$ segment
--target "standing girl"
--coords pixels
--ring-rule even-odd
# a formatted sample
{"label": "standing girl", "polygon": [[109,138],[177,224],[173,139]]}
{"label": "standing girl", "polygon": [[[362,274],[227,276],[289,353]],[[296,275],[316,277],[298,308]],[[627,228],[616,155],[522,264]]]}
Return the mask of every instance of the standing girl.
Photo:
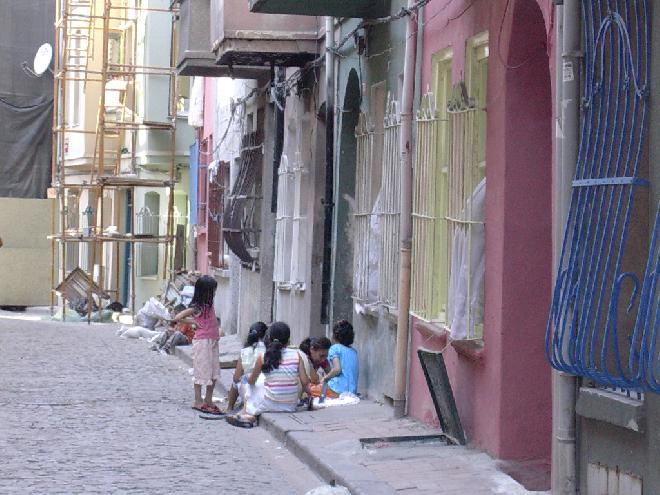
{"label": "standing girl", "polygon": [[[189,307],[176,315],[174,319],[178,321],[192,322],[196,327],[192,348],[193,364],[193,378],[195,398],[193,409],[209,414],[219,415],[223,413],[212,402],[214,386],[220,375],[219,358],[219,344],[220,332],[218,320],[213,306],[217,283],[215,279],[209,276],[201,276],[195,284],[194,294]],[[205,387],[205,395],[202,399],[202,387]]]}
{"label": "standing girl", "polygon": [[[299,354],[297,350],[288,347],[290,336],[290,330],[288,324],[281,322],[275,322],[270,327],[266,338],[267,350],[263,356],[258,356],[254,368],[247,381],[251,386],[246,398],[245,413],[226,418],[231,425],[242,427],[254,427],[257,423],[257,417],[261,414],[267,412],[295,412],[298,401],[298,387],[301,383],[304,391],[309,389],[309,380]],[[261,373],[264,377],[263,387],[254,387]]]}

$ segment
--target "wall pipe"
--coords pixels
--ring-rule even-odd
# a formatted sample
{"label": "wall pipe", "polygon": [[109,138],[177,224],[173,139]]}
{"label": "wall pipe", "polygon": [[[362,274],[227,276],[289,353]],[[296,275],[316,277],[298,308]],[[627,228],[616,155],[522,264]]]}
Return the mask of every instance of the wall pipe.
{"label": "wall pipe", "polygon": [[[416,66],[417,34],[417,15],[410,15],[407,20],[403,83],[401,123],[401,133],[400,226],[400,256],[398,298],[399,304],[397,322],[394,386],[394,415],[399,418],[405,414],[406,404],[406,390],[409,338],[409,320],[411,277],[412,219],[412,212],[413,114]],[[415,5],[415,0],[408,0],[409,9]]]}
{"label": "wall pipe", "polygon": [[[557,88],[556,98],[557,104],[556,163],[554,177],[554,240],[553,256],[554,274],[558,273],[564,232],[571,200],[571,186],[575,171],[578,157],[580,112],[580,89],[581,17],[580,0],[564,0],[563,5],[556,6],[557,42],[557,56],[556,60]],[[575,409],[577,394],[577,378],[563,372],[554,371],[552,379],[553,395],[552,491],[552,495],[573,495],[577,493],[576,420]]]}
{"label": "wall pipe", "polygon": [[326,151],[324,209],[324,230],[321,299],[321,323],[326,324],[330,322],[330,307],[332,283],[331,279],[332,271],[332,230],[334,210],[334,124],[335,86],[334,82],[335,76],[334,66],[335,60],[333,51],[334,37],[334,23],[332,17],[325,17],[325,62],[326,92],[325,115],[326,135],[325,143]]}
{"label": "wall pipe", "polygon": [[273,182],[271,201],[271,213],[277,213],[279,170],[281,160],[283,152],[284,134],[284,123],[286,99],[285,81],[286,77],[286,69],[283,67],[277,67],[275,71],[275,75],[273,91],[273,96],[275,103],[275,141],[272,166]]}

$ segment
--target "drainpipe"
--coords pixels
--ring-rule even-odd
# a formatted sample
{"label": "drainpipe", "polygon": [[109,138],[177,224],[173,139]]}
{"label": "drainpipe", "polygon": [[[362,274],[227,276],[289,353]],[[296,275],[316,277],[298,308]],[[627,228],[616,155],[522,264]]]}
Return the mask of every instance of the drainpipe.
{"label": "drainpipe", "polygon": [[321,316],[321,324],[327,324],[330,320],[330,306],[332,282],[331,277],[332,249],[332,225],[334,210],[334,96],[335,89],[334,80],[334,67],[335,59],[333,51],[334,35],[333,17],[325,17],[325,51],[326,103],[325,114],[326,136],[325,142],[326,150],[324,207],[324,237],[322,271]]}
{"label": "drainpipe", "polygon": [[279,67],[275,71],[276,75],[273,93],[275,104],[275,142],[272,167],[273,181],[271,201],[271,213],[277,213],[279,170],[281,160],[283,152],[284,132],[284,123],[286,99],[286,95],[284,85],[286,77],[286,69],[283,67]]}
{"label": "drainpipe", "polygon": [[[554,195],[555,207],[554,220],[555,230],[553,256],[554,274],[558,273],[564,232],[571,200],[571,184],[574,177],[578,156],[580,109],[580,54],[581,46],[580,27],[580,0],[564,0],[563,6],[556,6],[557,40],[557,115],[559,120],[557,129]],[[552,495],[573,495],[577,492],[576,423],[575,409],[577,393],[577,377],[554,370],[552,383],[553,391]]]}
{"label": "drainpipe", "polygon": [[[412,215],[412,165],[413,111],[414,89],[417,42],[417,16],[409,16],[407,21],[403,84],[401,123],[401,136],[400,229],[400,257],[398,299],[399,303],[397,323],[394,387],[394,414],[396,418],[405,415],[407,366],[408,361],[409,318],[411,279]],[[414,5],[414,0],[408,0],[408,8]]]}

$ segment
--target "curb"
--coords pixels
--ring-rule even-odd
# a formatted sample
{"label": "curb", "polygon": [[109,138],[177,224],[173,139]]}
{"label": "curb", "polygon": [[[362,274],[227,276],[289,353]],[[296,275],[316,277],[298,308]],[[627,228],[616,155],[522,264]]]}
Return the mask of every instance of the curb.
{"label": "curb", "polygon": [[324,452],[315,441],[313,430],[302,427],[298,429],[287,429],[286,423],[296,423],[285,416],[279,417],[277,413],[267,413],[260,416],[260,424],[276,438],[283,443],[289,451],[327,483],[345,486],[354,495],[367,495],[371,494],[388,495],[393,495],[397,493],[389,484],[379,479],[370,471],[362,466],[341,459]]}

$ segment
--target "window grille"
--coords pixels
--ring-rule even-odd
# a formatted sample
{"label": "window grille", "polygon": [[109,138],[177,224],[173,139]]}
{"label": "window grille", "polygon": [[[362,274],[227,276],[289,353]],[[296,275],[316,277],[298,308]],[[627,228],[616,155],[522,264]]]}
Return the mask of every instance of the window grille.
{"label": "window grille", "polygon": [[295,175],[292,167],[289,163],[288,157],[283,154],[281,158],[278,174],[278,195],[276,219],[276,232],[274,270],[273,280],[280,284],[288,284],[291,279],[292,245],[294,206],[292,199],[295,187]]}
{"label": "window grille", "polygon": [[210,174],[208,212],[208,244],[211,255],[210,262],[211,266],[217,268],[225,268],[224,257],[224,241],[222,235],[222,214],[224,209],[225,183],[228,176],[228,164],[225,162],[214,162],[215,166],[209,168]]}
{"label": "window grille", "polygon": [[307,267],[308,243],[307,232],[306,201],[309,188],[305,181],[307,176],[301,153],[296,152],[296,156],[295,165],[293,170],[294,176],[294,185],[293,232],[293,247],[291,257],[292,266],[291,271],[291,281],[298,288],[303,288],[307,278]]}
{"label": "window grille", "polygon": [[447,296],[447,325],[454,339],[479,339],[483,337],[483,299],[485,256],[484,215],[485,191],[485,163],[482,159],[485,137],[481,135],[480,119],[484,118],[485,109],[480,107],[477,101],[469,97],[465,85],[460,82],[455,88],[448,106],[449,126],[448,197],[446,222],[447,226],[449,281]]}
{"label": "window grille", "polygon": [[[239,172],[228,199],[223,215],[223,234],[226,244],[242,262],[256,267],[259,255],[260,216],[262,163],[263,155],[262,132],[256,131],[242,135]],[[248,124],[248,129],[252,128]]]}
{"label": "window grille", "polygon": [[287,155],[282,155],[279,171],[277,211],[276,220],[276,234],[274,280],[281,289],[304,289],[306,280],[307,248],[307,231],[304,198],[306,197],[304,188],[305,169],[300,152],[296,152],[293,162],[289,161]]}
{"label": "window grille", "polygon": [[584,111],[579,153],[563,244],[546,334],[546,353],[554,368],[588,378],[600,385],[638,391],[649,390],[660,391],[658,280],[660,269],[658,246],[660,215],[656,219],[644,277],[637,276],[641,271],[631,259],[639,259],[638,253],[629,245],[628,234],[641,235],[635,230],[649,182],[641,176],[648,132],[650,56],[651,52],[649,2],[644,0],[611,4],[604,0],[583,2],[584,39],[583,98]]}
{"label": "window grille", "polygon": [[[80,222],[79,199],[78,194],[75,192],[69,191],[66,198],[66,224],[65,229],[76,235],[80,234]],[[65,243],[66,255],[66,271],[69,272],[79,266],[80,259],[79,258],[80,248],[81,244],[85,244],[87,243],[71,242]]]}
{"label": "window grille", "polygon": [[377,246],[373,238],[373,223],[377,218],[373,211],[372,194],[372,183],[371,179],[373,164],[374,127],[369,121],[368,116],[364,113],[360,113],[355,133],[357,143],[356,162],[356,189],[354,222],[355,240],[354,263],[354,296],[361,301],[375,300],[378,288],[372,276],[377,273],[372,268],[369,255]]}
{"label": "window grille", "polygon": [[469,97],[464,83],[455,84],[442,119],[433,93],[428,92],[424,95],[417,117],[417,150],[414,175],[413,210],[413,276],[411,304],[413,314],[425,320],[437,322],[450,330],[453,339],[478,339],[483,337],[483,284],[485,255],[484,236],[485,165],[484,155],[485,137],[478,134],[484,133],[485,109],[474,99]]}
{"label": "window grille", "polygon": [[416,157],[414,171],[413,208],[413,257],[411,299],[411,311],[417,316],[427,321],[438,320],[445,323],[446,303],[443,304],[441,316],[433,310],[436,305],[434,272],[433,271],[435,256],[444,257],[445,245],[435,245],[435,231],[441,227],[437,221],[437,177],[439,167],[446,168],[446,164],[438,163],[439,155],[437,146],[440,132],[440,121],[434,93],[427,92],[423,97],[416,119],[417,128],[416,147]]}
{"label": "window grille", "polygon": [[391,100],[388,96],[388,101],[384,124],[383,168],[382,185],[380,193],[378,221],[380,236],[379,296],[379,302],[394,308],[398,307],[399,242],[400,192],[400,129],[401,125],[400,112],[397,101]]}
{"label": "window grille", "polygon": [[[160,204],[160,194],[151,192],[145,195],[145,206],[140,209],[136,216],[136,233],[142,236],[149,237],[157,237],[159,234],[160,214],[159,216]],[[158,261],[159,247],[157,243],[149,242],[142,242],[138,244],[138,255],[139,277],[158,276]]]}

